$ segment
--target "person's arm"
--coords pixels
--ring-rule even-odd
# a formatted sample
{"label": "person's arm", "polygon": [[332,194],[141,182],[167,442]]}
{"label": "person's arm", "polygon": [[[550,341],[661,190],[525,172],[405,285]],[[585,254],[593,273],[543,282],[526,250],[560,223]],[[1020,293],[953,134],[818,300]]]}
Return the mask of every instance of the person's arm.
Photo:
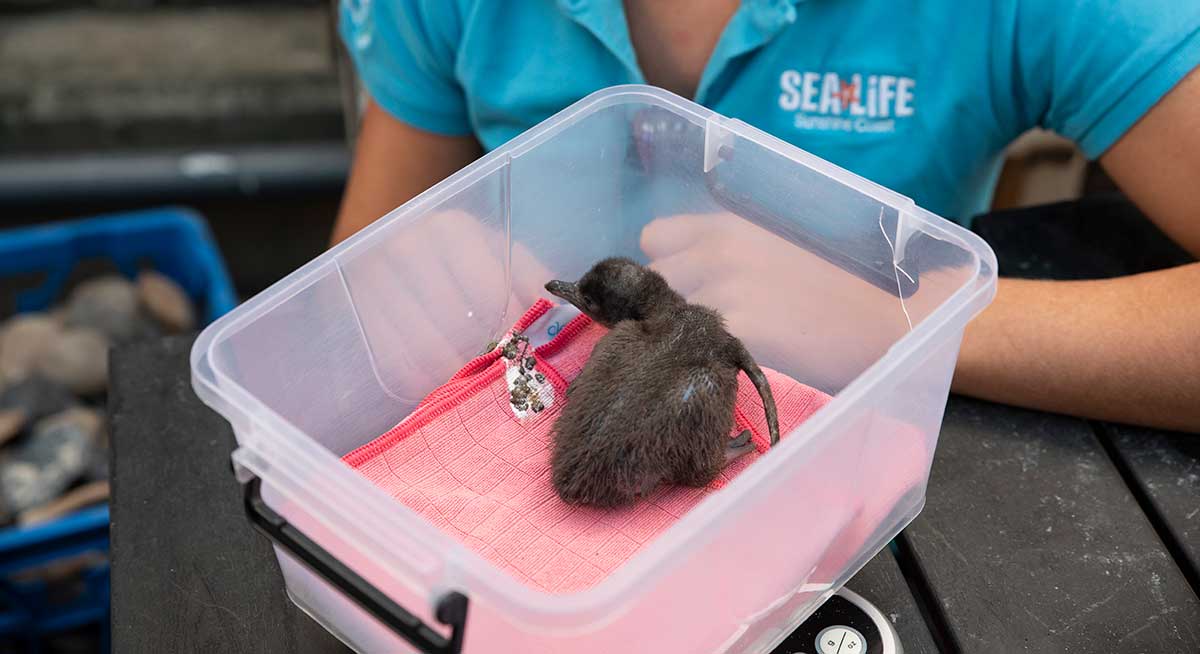
{"label": "person's arm", "polygon": [[352,168],[332,235],[331,244],[336,244],[474,160],[481,154],[480,145],[473,136],[448,136],[431,133],[408,125],[393,117],[373,102],[369,102],[364,113],[357,141]]}
{"label": "person's arm", "polygon": [[[1110,280],[1063,282],[1001,279],[995,302],[967,327],[954,382],[955,391],[989,400],[1100,419],[1200,432],[1200,263]],[[1099,161],[1121,188],[1160,228],[1195,256],[1200,254],[1200,72],[1194,71],[1112,146]]]}

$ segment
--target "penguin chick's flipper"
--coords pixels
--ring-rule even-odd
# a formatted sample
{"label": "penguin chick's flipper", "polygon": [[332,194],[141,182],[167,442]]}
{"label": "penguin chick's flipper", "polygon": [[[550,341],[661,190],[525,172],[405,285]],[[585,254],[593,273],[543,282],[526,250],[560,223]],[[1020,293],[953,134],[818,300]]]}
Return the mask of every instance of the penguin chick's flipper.
{"label": "penguin chick's flipper", "polygon": [[751,452],[756,449],[751,441],[751,433],[748,429],[742,431],[738,436],[730,440],[725,451],[725,463],[728,464],[743,455]]}
{"label": "penguin chick's flipper", "polygon": [[771,388],[764,373],[743,345],[739,341],[737,366],[745,372],[757,390],[762,400],[767,420],[771,447],[778,443],[779,437],[777,411]]}

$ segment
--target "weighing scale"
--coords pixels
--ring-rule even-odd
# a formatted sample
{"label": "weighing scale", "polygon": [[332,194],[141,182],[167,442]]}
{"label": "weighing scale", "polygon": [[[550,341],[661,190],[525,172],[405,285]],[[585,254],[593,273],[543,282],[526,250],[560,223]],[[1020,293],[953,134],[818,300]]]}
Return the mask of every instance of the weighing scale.
{"label": "weighing scale", "polygon": [[813,613],[810,617],[774,650],[771,654],[902,654],[903,650],[893,625],[875,606],[849,589],[842,588]]}

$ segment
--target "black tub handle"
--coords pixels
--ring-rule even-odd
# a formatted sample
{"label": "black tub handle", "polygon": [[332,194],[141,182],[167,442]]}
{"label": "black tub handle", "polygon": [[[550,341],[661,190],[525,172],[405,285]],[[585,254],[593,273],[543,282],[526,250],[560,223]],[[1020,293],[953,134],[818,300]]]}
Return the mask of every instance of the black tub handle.
{"label": "black tub handle", "polygon": [[439,598],[435,613],[437,620],[452,629],[448,639],[432,629],[309,538],[268,506],[261,497],[261,478],[253,477],[243,484],[245,511],[250,522],[271,540],[287,551],[361,607],[425,654],[461,654],[469,599],[461,592],[451,591]]}

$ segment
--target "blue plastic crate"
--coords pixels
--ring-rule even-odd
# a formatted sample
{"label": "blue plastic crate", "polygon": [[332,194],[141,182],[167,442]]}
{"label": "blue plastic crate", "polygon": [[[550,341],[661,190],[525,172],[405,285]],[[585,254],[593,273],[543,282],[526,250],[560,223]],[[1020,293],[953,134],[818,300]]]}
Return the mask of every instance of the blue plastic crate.
{"label": "blue plastic crate", "polygon": [[0,232],[0,276],[45,272],[47,277],[37,286],[23,291],[16,296],[18,312],[44,309],[56,300],[76,264],[87,259],[102,257],[109,259],[127,276],[134,277],[144,259],[153,262],[154,267],[180,284],[200,307],[203,322],[210,322],[237,305],[236,295],[215,243],[203,219],[193,211],[181,208],[162,208],[128,213],[114,214]]}
{"label": "blue plastic crate", "polygon": [[[16,294],[17,312],[41,310],[58,300],[77,263],[101,257],[112,261],[124,275],[133,277],[146,262],[181,285],[200,309],[201,322],[207,324],[236,306],[236,295],[218,249],[202,217],[184,208],[161,208],[30,227],[0,232],[0,278],[40,274],[35,285]],[[82,576],[82,590],[67,603],[52,602],[45,587],[37,582],[11,582],[13,573],[90,551],[107,552],[109,515],[107,506],[84,510],[52,522],[31,527],[0,529],[0,640],[16,641],[34,652],[42,635],[99,622],[107,650],[109,582],[107,564],[92,567]]]}

